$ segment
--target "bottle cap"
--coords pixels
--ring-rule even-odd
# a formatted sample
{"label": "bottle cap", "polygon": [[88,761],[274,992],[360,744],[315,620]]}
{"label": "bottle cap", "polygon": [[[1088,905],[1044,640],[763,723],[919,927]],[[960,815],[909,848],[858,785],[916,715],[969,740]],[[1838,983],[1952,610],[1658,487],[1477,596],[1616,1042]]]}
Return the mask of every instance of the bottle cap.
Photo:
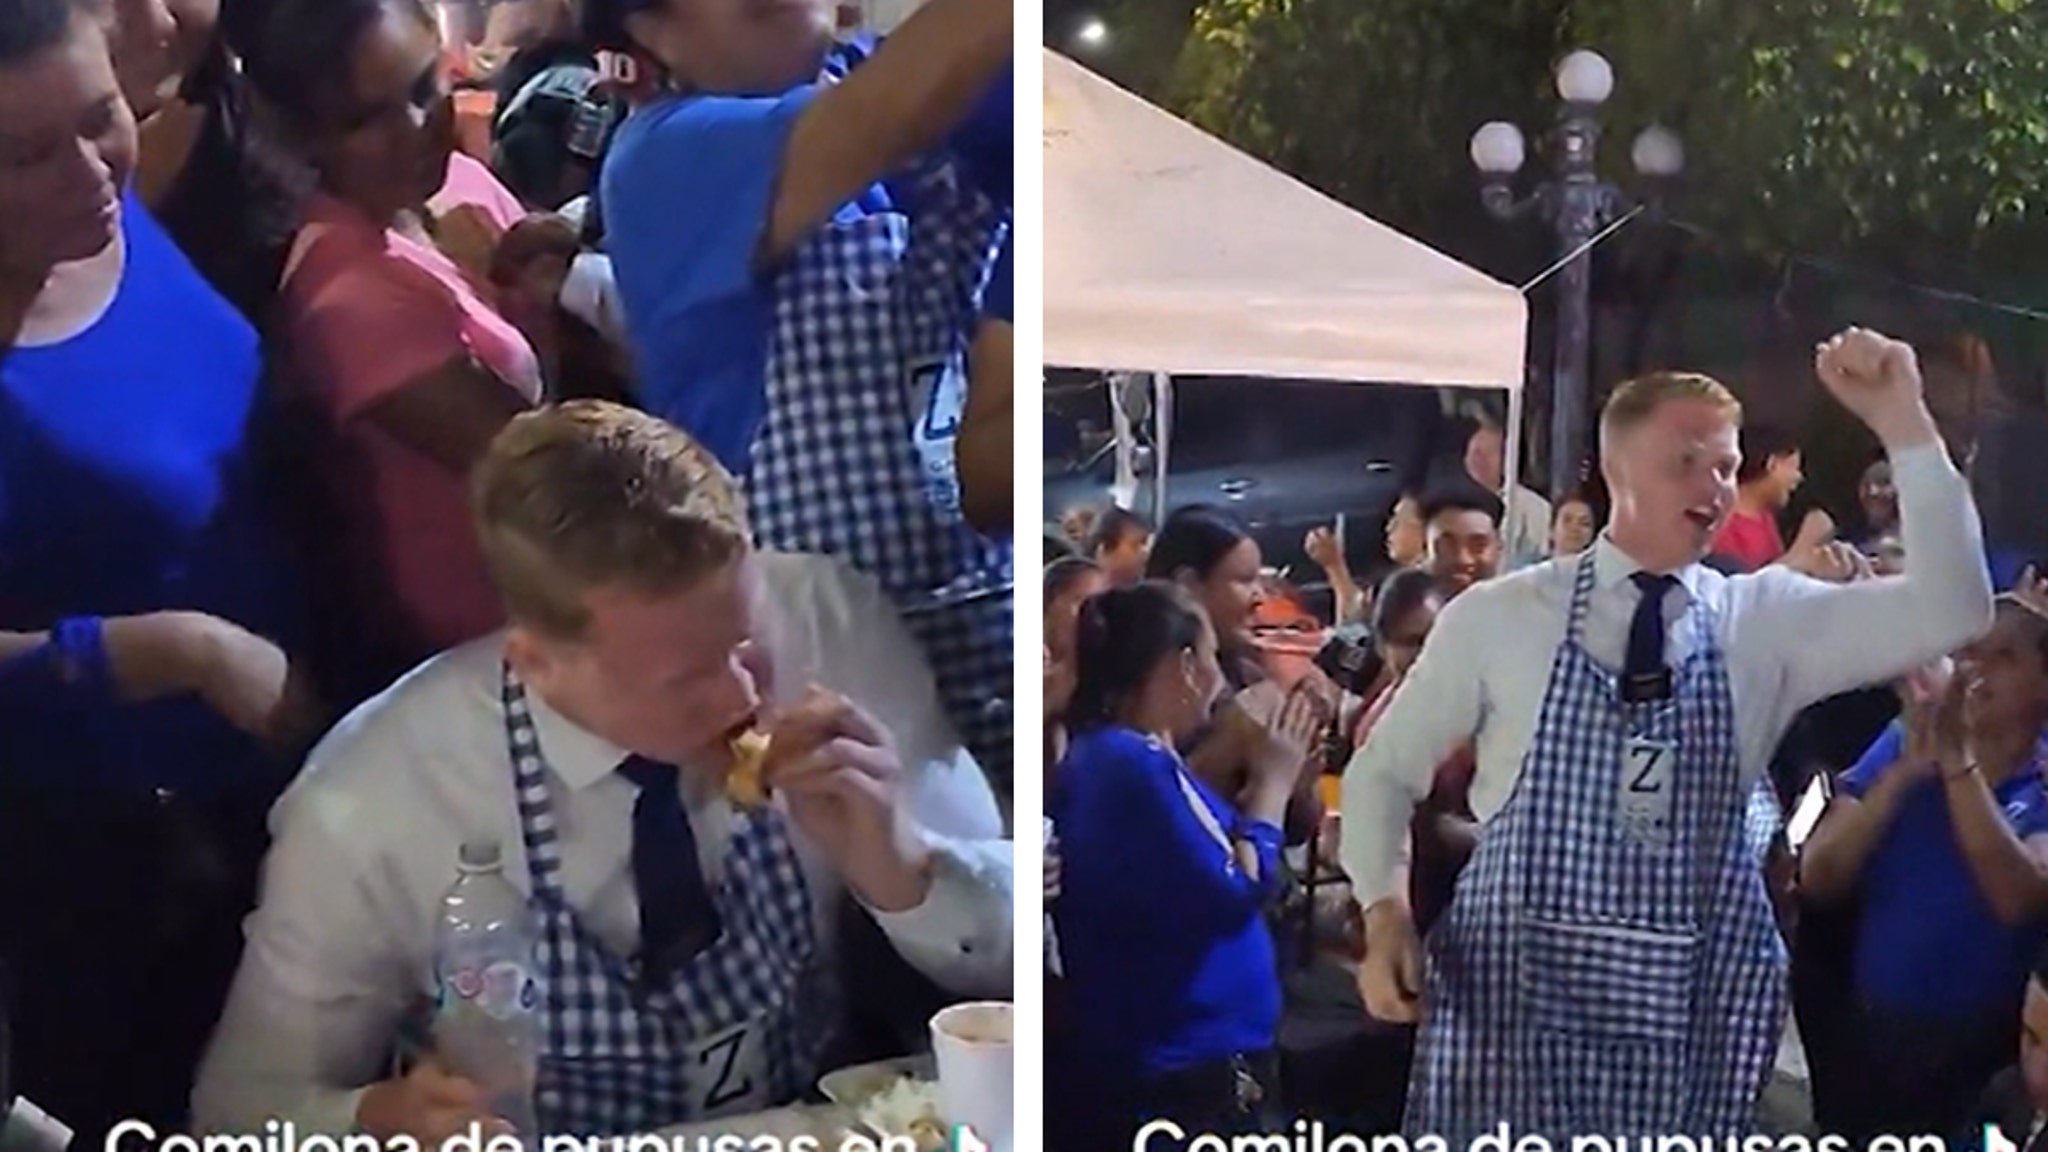
{"label": "bottle cap", "polygon": [[459,865],[465,870],[489,870],[501,867],[502,853],[499,843],[494,839],[467,840],[460,845],[458,857]]}

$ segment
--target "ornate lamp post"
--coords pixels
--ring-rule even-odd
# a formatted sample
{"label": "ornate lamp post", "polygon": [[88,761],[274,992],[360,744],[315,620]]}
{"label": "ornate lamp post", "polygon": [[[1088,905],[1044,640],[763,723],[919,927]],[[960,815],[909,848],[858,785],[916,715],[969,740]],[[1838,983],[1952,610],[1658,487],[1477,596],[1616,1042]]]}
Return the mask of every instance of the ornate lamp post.
{"label": "ornate lamp post", "polygon": [[[1551,397],[1550,484],[1553,501],[1575,488],[1586,442],[1591,253],[1584,250],[1597,232],[1630,208],[1629,198],[1617,187],[1598,180],[1595,163],[1600,128],[1597,111],[1613,92],[1612,66],[1596,52],[1579,50],[1565,57],[1556,68],[1556,86],[1562,101],[1552,155],[1553,178],[1539,182],[1529,196],[1518,200],[1511,183],[1526,161],[1526,141],[1519,127],[1505,121],[1488,122],[1473,133],[1469,152],[1483,179],[1482,202],[1491,214],[1505,222],[1537,214],[1555,227],[1564,264],[1558,273],[1558,309]],[[1659,183],[1677,176],[1685,166],[1682,141],[1669,129],[1653,125],[1636,136],[1630,157],[1638,174]]]}

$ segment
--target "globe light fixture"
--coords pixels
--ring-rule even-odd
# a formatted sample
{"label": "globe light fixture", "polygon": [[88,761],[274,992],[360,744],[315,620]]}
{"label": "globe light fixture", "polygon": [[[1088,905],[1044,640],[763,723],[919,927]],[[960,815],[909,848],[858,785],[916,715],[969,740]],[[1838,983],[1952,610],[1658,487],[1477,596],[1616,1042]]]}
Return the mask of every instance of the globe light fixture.
{"label": "globe light fixture", "polygon": [[1470,154],[1474,164],[1482,174],[1495,177],[1512,175],[1522,168],[1526,159],[1526,146],[1523,134],[1516,125],[1505,121],[1494,121],[1485,124],[1475,131],[1470,141]]}
{"label": "globe light fixture", "polygon": [[1606,59],[1596,52],[1582,49],[1570,53],[1557,65],[1556,78],[1558,94],[1567,102],[1584,105],[1597,105],[1606,101],[1613,91],[1614,77],[1612,67]]}
{"label": "globe light fixture", "polygon": [[1682,140],[1673,130],[1660,125],[1651,125],[1638,134],[1632,145],[1631,160],[1636,171],[1647,178],[1668,179],[1678,175],[1684,170],[1685,154]]}

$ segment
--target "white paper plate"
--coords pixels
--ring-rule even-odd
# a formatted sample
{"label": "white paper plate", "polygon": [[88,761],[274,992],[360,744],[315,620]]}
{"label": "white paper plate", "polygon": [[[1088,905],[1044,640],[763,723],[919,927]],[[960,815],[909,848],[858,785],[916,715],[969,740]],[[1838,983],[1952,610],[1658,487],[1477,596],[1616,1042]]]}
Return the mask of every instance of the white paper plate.
{"label": "white paper plate", "polygon": [[871,1098],[890,1087],[896,1080],[906,1077],[927,1081],[936,1080],[935,1058],[929,1055],[876,1062],[840,1069],[823,1076],[818,1085],[820,1093],[833,1103],[857,1112]]}

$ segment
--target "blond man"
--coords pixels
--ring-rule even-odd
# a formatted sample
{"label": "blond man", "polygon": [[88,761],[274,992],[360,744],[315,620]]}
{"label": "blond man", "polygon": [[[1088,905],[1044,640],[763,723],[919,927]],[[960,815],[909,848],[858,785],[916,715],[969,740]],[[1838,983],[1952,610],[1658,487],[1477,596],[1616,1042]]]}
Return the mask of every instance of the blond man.
{"label": "blond man", "polygon": [[[1010,978],[1010,860],[993,794],[949,726],[918,651],[877,589],[825,559],[754,552],[731,480],[701,447],[662,421],[609,404],[576,403],[519,417],[499,436],[474,476],[474,516],[510,627],[429,662],[351,716],[320,747],[273,815],[274,844],[241,970],[194,1096],[194,1119],[206,1129],[252,1131],[274,1116],[310,1131],[410,1135],[428,1146],[471,1123],[495,1121],[476,1088],[430,1058],[394,1076],[389,1055],[421,997],[432,995],[432,926],[463,842],[491,838],[536,915],[544,1045],[535,1102],[542,1132],[610,1135],[705,1122],[785,1103],[810,1087],[836,1023],[837,910],[849,896],[861,904],[906,960],[958,994],[1006,994]],[[762,806],[729,779],[749,729],[769,735]]]}
{"label": "blond man", "polygon": [[[1757,817],[1758,782],[1790,720],[1812,702],[1898,674],[1964,644],[1991,621],[1977,514],[1928,414],[1912,349],[1874,333],[1851,329],[1818,349],[1816,369],[1827,389],[1881,438],[1893,462],[1912,567],[1903,575],[1840,587],[1778,567],[1730,580],[1700,564],[1735,503],[1740,406],[1721,384],[1700,375],[1661,373],[1622,385],[1602,413],[1603,471],[1613,497],[1613,522],[1592,548],[1472,589],[1444,611],[1418,661],[1344,777],[1345,864],[1367,913],[1368,954],[1359,979],[1368,1008],[1383,1019],[1423,1021],[1406,1124],[1461,1146],[1505,1121],[1519,1134],[1628,1136],[1749,1132],[1784,1022],[1785,958],[1760,871],[1772,827]],[[1395,876],[1404,832],[1442,757],[1467,740],[1477,742],[1471,806],[1481,823],[1478,847],[1423,953]]]}

